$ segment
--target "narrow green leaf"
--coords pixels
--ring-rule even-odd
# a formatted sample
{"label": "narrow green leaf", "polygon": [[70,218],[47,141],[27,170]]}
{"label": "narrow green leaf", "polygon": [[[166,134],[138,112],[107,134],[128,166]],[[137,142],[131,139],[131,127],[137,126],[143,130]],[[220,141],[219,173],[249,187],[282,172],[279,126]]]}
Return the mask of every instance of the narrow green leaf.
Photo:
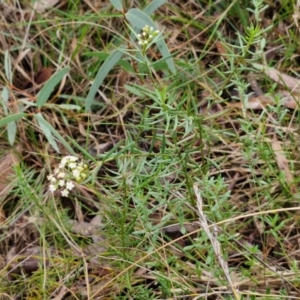
{"label": "narrow green leaf", "polygon": [[147,13],[145,14],[150,15],[161,6],[166,3],[166,0],[156,0],[152,1],[144,10],[143,8],[144,13]]}
{"label": "narrow green leaf", "polygon": [[0,127],[6,125],[11,122],[13,122],[19,120],[27,115],[28,114],[22,113],[18,113],[20,114],[16,114],[8,116],[4,118],[0,119]]}
{"label": "narrow green leaf", "polygon": [[79,145],[76,141],[72,139],[68,136],[67,135],[68,140],[79,150],[80,150],[81,153],[84,154],[85,157],[93,161],[93,162],[97,162],[97,161],[94,156],[93,156],[84,148]]}
{"label": "narrow green leaf", "polygon": [[41,116],[43,115],[37,114],[39,115],[35,115],[35,117],[38,123],[40,128],[49,142],[55,150],[59,153],[60,153],[58,146],[50,130],[48,125],[51,125]]}
{"label": "narrow green leaf", "polygon": [[[89,57],[97,57],[101,63],[102,60],[103,61],[105,61],[109,55],[109,53],[98,51],[100,52],[88,52],[83,55],[85,55]],[[134,72],[134,68],[132,66],[128,61],[121,59],[120,59],[117,64],[124,68],[126,71],[130,72]]]}
{"label": "narrow green leaf", "polygon": [[4,111],[5,115],[9,114],[8,113],[7,103],[9,98],[9,91],[7,87],[4,87],[1,93],[2,103],[2,104]]}
{"label": "narrow green leaf", "polygon": [[9,51],[7,50],[5,51],[4,60],[4,67],[7,80],[11,83],[12,83],[12,74],[11,63],[11,59],[9,53]]}
{"label": "narrow green leaf", "polygon": [[70,67],[67,67],[63,69],[54,74],[44,85],[40,91],[37,96],[37,101],[36,101],[38,108],[41,108],[48,100],[51,94],[56,86],[70,70]]}
{"label": "narrow green leaf", "polygon": [[[34,115],[35,119],[39,122],[37,123],[44,125],[43,129],[44,128],[46,127],[58,140],[62,143],[69,152],[70,154],[75,155],[77,155],[76,154],[72,148],[70,146],[56,130],[46,121],[40,113]],[[50,141],[47,136],[46,136],[49,142],[51,142]],[[60,151],[56,149],[55,149],[58,153]],[[51,145],[53,146],[52,143]],[[52,137],[53,139],[53,136]]]}
{"label": "narrow green leaf", "polygon": [[128,91],[134,95],[135,95],[139,97],[144,97],[145,95],[139,90],[135,87],[134,86],[125,84],[124,86],[126,89]]}
{"label": "narrow green leaf", "polygon": [[17,129],[16,123],[14,121],[12,122],[11,122],[7,124],[8,140],[11,146],[12,145],[14,144],[16,135]]}
{"label": "narrow green leaf", "polygon": [[78,105],[68,104],[46,104],[45,107],[60,109],[69,110],[78,110],[78,111],[82,108]]}
{"label": "narrow green leaf", "polygon": [[[147,25],[154,28],[154,29],[158,29],[154,22],[153,22],[149,16],[142,11],[134,8],[135,9],[130,9],[126,14],[127,19],[131,24],[134,28],[138,28],[140,30],[146,25]],[[164,40],[162,39],[156,42],[158,48],[166,62],[170,70],[173,74],[177,72],[176,71],[175,66],[168,48]]]}
{"label": "narrow green leaf", "polygon": [[97,92],[103,81],[112,68],[116,65],[121,58],[123,54],[123,53],[117,50],[114,50],[108,57],[100,68],[93,83],[89,92],[87,96],[86,102],[85,109],[87,112],[89,110],[94,100],[94,98]]}
{"label": "narrow green leaf", "polygon": [[110,3],[119,11],[123,11],[123,9],[122,0],[110,0]]}

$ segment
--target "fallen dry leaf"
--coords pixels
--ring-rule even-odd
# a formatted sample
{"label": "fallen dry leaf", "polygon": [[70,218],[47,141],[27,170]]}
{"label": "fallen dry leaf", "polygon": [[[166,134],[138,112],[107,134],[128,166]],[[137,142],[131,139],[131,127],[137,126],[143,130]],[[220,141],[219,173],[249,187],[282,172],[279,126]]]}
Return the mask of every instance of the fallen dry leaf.
{"label": "fallen dry leaf", "polygon": [[9,152],[0,159],[0,171],[1,169],[0,176],[0,201],[4,199],[6,195],[11,191],[12,185],[10,184],[13,180],[14,171],[13,168],[15,166],[19,163],[19,160],[16,154],[12,151]]}
{"label": "fallen dry leaf", "polygon": [[222,55],[227,55],[227,51],[223,43],[219,41],[216,42],[216,47],[219,54]]}
{"label": "fallen dry leaf", "polygon": [[4,223],[6,220],[6,215],[4,210],[2,206],[0,208],[0,225]]}
{"label": "fallen dry leaf", "polygon": [[282,102],[284,106],[290,109],[298,109],[299,107],[300,97],[299,99],[299,94],[291,93],[287,91],[281,91],[280,93],[281,99],[282,97],[283,102]]}
{"label": "fallen dry leaf", "polygon": [[[260,110],[267,107],[267,105],[274,105],[275,103],[275,99],[271,96],[261,95],[256,97],[252,97],[245,103],[247,104],[241,102],[233,103],[227,103],[228,106],[234,108],[245,109]],[[300,92],[299,94],[291,93],[287,91],[280,91],[279,95],[281,99],[280,103],[283,106],[290,109],[297,109],[299,108],[300,98]]]}
{"label": "fallen dry leaf", "polygon": [[256,97],[252,97],[246,102],[246,106],[245,104],[241,102],[235,103],[228,103],[229,108],[230,107],[244,109],[260,110],[264,108],[269,104],[271,105],[275,103],[274,102],[272,98],[264,95],[261,95]]}
{"label": "fallen dry leaf", "polygon": [[285,180],[290,189],[290,191],[294,194],[298,193],[297,192],[297,188],[295,184],[294,183],[294,179],[292,174],[290,170],[288,161],[281,146],[281,145],[277,139],[278,138],[274,135],[271,145],[275,155],[277,164],[280,170],[284,172],[285,174]]}
{"label": "fallen dry leaf", "polygon": [[273,68],[266,68],[259,64],[252,64],[257,68],[263,70],[266,75],[279,84],[285,86],[283,87],[291,89],[294,92],[300,92],[300,80],[291,76],[281,72]]}
{"label": "fallen dry leaf", "polygon": [[44,83],[45,82],[51,77],[53,72],[53,68],[42,68],[37,74],[35,77],[35,83],[39,85],[40,84]]}

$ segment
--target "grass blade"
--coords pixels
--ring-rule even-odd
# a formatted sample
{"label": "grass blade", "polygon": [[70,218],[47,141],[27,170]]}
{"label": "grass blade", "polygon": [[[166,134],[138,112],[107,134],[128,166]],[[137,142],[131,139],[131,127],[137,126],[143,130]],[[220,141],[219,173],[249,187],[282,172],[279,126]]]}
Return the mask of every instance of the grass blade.
{"label": "grass blade", "polygon": [[8,50],[5,51],[4,62],[4,66],[6,77],[10,84],[11,82],[12,84],[12,75],[11,64],[11,60]]}
{"label": "grass blade", "polygon": [[[34,115],[35,118],[38,122],[41,127],[41,128],[45,134],[46,135],[46,132],[50,131],[51,133],[51,138],[49,138],[54,140],[52,134],[59,140],[72,155],[76,155],[72,148],[70,146],[56,130],[48,123],[40,113]],[[54,147],[55,150],[59,153],[60,153],[59,149]],[[52,146],[54,146],[53,145],[48,138],[48,136],[46,136],[48,140]],[[45,133],[44,128],[47,128]],[[55,143],[56,145],[56,142]]]}
{"label": "grass blade", "polygon": [[1,119],[0,122],[0,127],[8,124],[8,123],[16,121],[26,116],[28,114],[22,113],[17,114],[11,115]]}
{"label": "grass blade", "polygon": [[57,84],[62,80],[65,75],[69,72],[70,68],[71,67],[67,67],[63,69],[54,74],[44,85],[40,91],[37,96],[37,101],[36,101],[38,108],[40,108],[46,103]]}
{"label": "grass blade", "polygon": [[[127,20],[131,23],[132,27],[137,28],[141,30],[145,25],[147,25],[154,28],[154,29],[158,29],[154,22],[151,19],[146,13],[138,9],[133,8],[135,9],[130,9],[126,14],[126,16]],[[164,57],[169,68],[172,73],[175,74],[176,72],[175,66],[168,48],[164,40],[163,39],[156,42],[157,46],[163,57]]]}
{"label": "grass blade", "polygon": [[94,100],[94,98],[97,92],[103,81],[112,68],[116,65],[121,58],[123,54],[123,53],[118,50],[114,50],[108,57],[100,68],[92,85],[87,97],[86,102],[85,109],[87,112],[90,108]]}
{"label": "grass blade", "polygon": [[43,115],[37,114],[35,117],[38,123],[40,128],[43,132],[49,142],[55,150],[59,153],[60,153],[58,146],[50,130],[48,125],[51,125],[41,116]]}
{"label": "grass blade", "polygon": [[12,145],[14,144],[17,130],[17,127],[15,121],[8,123],[7,126],[8,140],[11,146]]}

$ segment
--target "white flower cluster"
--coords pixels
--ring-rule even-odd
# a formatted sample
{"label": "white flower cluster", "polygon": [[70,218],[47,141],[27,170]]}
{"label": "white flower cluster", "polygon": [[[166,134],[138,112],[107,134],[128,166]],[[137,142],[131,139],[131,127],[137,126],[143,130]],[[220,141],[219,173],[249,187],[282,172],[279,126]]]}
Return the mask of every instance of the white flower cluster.
{"label": "white flower cluster", "polygon": [[159,34],[159,30],[154,30],[154,28],[147,25],[143,27],[143,29],[141,34],[138,34],[137,36],[139,41],[138,42],[139,45],[143,45],[145,46],[149,44],[153,39],[153,38]]}
{"label": "white flower cluster", "polygon": [[81,161],[79,161],[79,158],[74,156],[67,156],[63,157],[59,166],[55,169],[53,174],[50,174],[47,178],[50,182],[49,188],[50,192],[54,192],[58,189],[62,189],[60,194],[64,197],[68,197],[69,193],[75,186],[72,180],[79,182],[83,181],[87,176],[88,166]]}

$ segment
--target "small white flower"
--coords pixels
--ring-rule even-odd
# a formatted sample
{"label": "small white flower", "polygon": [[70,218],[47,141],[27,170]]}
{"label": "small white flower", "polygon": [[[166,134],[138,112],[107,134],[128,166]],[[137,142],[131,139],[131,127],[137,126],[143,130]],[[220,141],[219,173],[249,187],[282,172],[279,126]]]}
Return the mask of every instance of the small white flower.
{"label": "small white flower", "polygon": [[78,157],[72,156],[68,156],[69,160],[69,161],[74,162],[76,162],[78,159]]}
{"label": "small white flower", "polygon": [[57,174],[57,178],[64,178],[66,174],[63,172],[61,172]]}
{"label": "small white flower", "polygon": [[151,33],[154,29],[153,27],[150,27],[150,28]]}
{"label": "small white flower", "polygon": [[76,177],[80,177],[80,171],[77,169],[76,169],[72,171],[73,176],[76,178]]}
{"label": "small white flower", "polygon": [[148,34],[145,32],[143,32],[143,36],[146,36]]}
{"label": "small white flower", "polygon": [[59,186],[63,187],[65,185],[65,181],[64,180],[60,180],[58,184]]}
{"label": "small white flower", "polygon": [[74,162],[78,160],[78,157],[72,156],[66,156],[62,158],[61,163],[62,167],[63,167],[69,162]]}
{"label": "small white flower", "polygon": [[137,37],[140,38],[142,37],[141,34],[137,34]]}
{"label": "small white flower", "polygon": [[57,181],[57,180],[52,173],[51,175],[47,176],[47,178],[51,183],[55,184]]}
{"label": "small white flower", "polygon": [[139,45],[143,45],[143,41],[140,40],[138,43]]}
{"label": "small white flower", "polygon": [[67,165],[72,169],[75,169],[77,165],[76,163],[72,162]]}
{"label": "small white flower", "polygon": [[149,35],[149,39],[152,39],[154,37],[151,35]]}
{"label": "small white flower", "polygon": [[56,186],[51,184],[49,187],[50,192],[53,193],[55,190],[56,192]]}
{"label": "small white flower", "polygon": [[65,188],[62,192],[61,190],[61,195],[64,197],[68,197],[69,193],[70,192],[66,189]]}
{"label": "small white flower", "polygon": [[47,176],[47,179],[50,181],[52,181],[53,177],[54,178],[53,174],[51,174]]}
{"label": "small white flower", "polygon": [[75,187],[74,186],[73,182],[69,181],[66,183],[66,189],[71,190]]}

